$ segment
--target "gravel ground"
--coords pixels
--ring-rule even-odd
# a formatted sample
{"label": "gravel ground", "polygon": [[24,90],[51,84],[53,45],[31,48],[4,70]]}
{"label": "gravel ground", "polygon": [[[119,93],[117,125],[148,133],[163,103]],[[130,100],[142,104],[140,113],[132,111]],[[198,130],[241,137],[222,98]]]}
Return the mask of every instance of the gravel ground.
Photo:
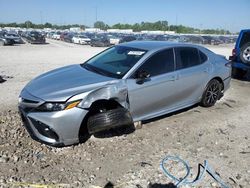
{"label": "gravel ground", "polygon": [[[30,44],[0,47],[0,73],[7,81],[0,84],[1,91],[0,98],[1,107],[0,112],[0,187],[91,187],[98,186],[102,187],[110,181],[117,187],[147,187],[150,182],[153,187],[170,187],[170,179],[166,178],[159,167],[161,160],[167,155],[177,155],[190,163],[193,178],[197,173],[197,165],[207,159],[209,163],[220,175],[225,182],[232,187],[250,187],[250,146],[249,142],[250,126],[250,101],[249,97],[250,89],[250,82],[246,81],[232,80],[231,87],[225,95],[214,107],[204,108],[197,106],[143,123],[142,129],[134,130],[120,130],[104,133],[91,138],[85,143],[73,146],[61,148],[54,148],[33,141],[23,127],[17,112],[17,100],[19,92],[29,80],[42,73],[61,66],[82,62],[103,49],[65,43],[58,41],[48,40],[49,44],[43,45],[30,45]],[[232,46],[218,46],[214,47],[208,46],[211,50],[228,57],[231,52]],[[199,183],[196,187],[220,187],[207,175],[204,180]],[[171,170],[181,177],[185,172],[181,169],[177,168],[175,163],[171,165]]]}

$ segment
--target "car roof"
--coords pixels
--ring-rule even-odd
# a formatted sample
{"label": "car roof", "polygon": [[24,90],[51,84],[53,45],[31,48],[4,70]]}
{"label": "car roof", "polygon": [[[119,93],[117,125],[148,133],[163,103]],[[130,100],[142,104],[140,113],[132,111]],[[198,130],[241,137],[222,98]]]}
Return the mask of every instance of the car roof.
{"label": "car roof", "polygon": [[162,48],[179,47],[201,47],[196,45],[191,44],[181,43],[172,42],[160,41],[133,41],[131,42],[130,42],[119,44],[119,46],[124,46],[134,48],[140,49],[148,51],[162,49]]}
{"label": "car roof", "polygon": [[250,32],[250,29],[244,29],[242,30],[240,31],[242,32]]}

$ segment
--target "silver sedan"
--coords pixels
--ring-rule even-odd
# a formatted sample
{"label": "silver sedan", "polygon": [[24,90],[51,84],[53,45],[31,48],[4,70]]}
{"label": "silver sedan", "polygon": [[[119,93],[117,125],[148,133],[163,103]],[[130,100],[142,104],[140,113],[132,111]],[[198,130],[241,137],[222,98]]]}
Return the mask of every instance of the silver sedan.
{"label": "silver sedan", "polygon": [[90,59],[82,64],[72,65],[54,70],[44,74],[34,79],[25,86],[20,95],[19,100],[19,110],[24,124],[32,137],[37,140],[50,145],[57,146],[71,145],[85,139],[90,134],[105,130],[128,125],[134,122],[145,120],[159,116],[191,106],[198,103],[205,107],[213,106],[223,95],[225,91],[229,88],[231,77],[231,64],[222,56],[215,54],[204,47],[188,44],[161,42],[131,42],[118,45],[111,47]]}

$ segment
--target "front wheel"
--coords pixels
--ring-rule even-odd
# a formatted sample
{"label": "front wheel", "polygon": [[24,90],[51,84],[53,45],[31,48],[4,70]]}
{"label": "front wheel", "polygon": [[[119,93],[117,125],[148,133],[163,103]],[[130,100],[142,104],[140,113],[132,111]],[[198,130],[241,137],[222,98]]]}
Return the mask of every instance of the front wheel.
{"label": "front wheel", "polygon": [[200,101],[201,106],[206,107],[210,107],[214,105],[220,97],[221,96],[221,92],[222,88],[221,84],[218,80],[214,79],[212,80],[208,83],[206,88],[203,94],[201,102]]}
{"label": "front wheel", "polygon": [[118,109],[105,110],[107,109],[100,110],[100,112],[94,115],[91,115],[88,119],[87,124],[88,132],[91,134],[114,128],[116,128],[132,124],[133,122],[132,118],[128,110],[124,108],[116,108]]}

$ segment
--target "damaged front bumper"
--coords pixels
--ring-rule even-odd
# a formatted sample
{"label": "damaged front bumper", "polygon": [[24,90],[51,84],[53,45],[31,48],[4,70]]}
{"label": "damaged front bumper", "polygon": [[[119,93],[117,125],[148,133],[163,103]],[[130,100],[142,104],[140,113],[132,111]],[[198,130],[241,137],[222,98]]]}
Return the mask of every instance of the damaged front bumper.
{"label": "damaged front bumper", "polygon": [[42,112],[36,111],[37,107],[44,103],[45,101],[35,97],[25,90],[22,90],[21,97],[19,103],[19,112],[21,116],[24,125],[29,133],[33,139],[49,145],[58,146],[70,145],[79,142],[79,132],[82,122],[88,111],[84,109],[76,107],[68,110],[59,111],[51,112]]}
{"label": "damaged front bumper", "polygon": [[79,142],[79,131],[82,124],[82,120],[83,120],[88,111],[83,109],[77,108],[73,108],[69,110],[64,111],[52,112],[28,112],[23,108],[19,106],[19,111],[23,122],[27,130],[33,139],[49,145],[56,146],[60,146],[71,145]]}

